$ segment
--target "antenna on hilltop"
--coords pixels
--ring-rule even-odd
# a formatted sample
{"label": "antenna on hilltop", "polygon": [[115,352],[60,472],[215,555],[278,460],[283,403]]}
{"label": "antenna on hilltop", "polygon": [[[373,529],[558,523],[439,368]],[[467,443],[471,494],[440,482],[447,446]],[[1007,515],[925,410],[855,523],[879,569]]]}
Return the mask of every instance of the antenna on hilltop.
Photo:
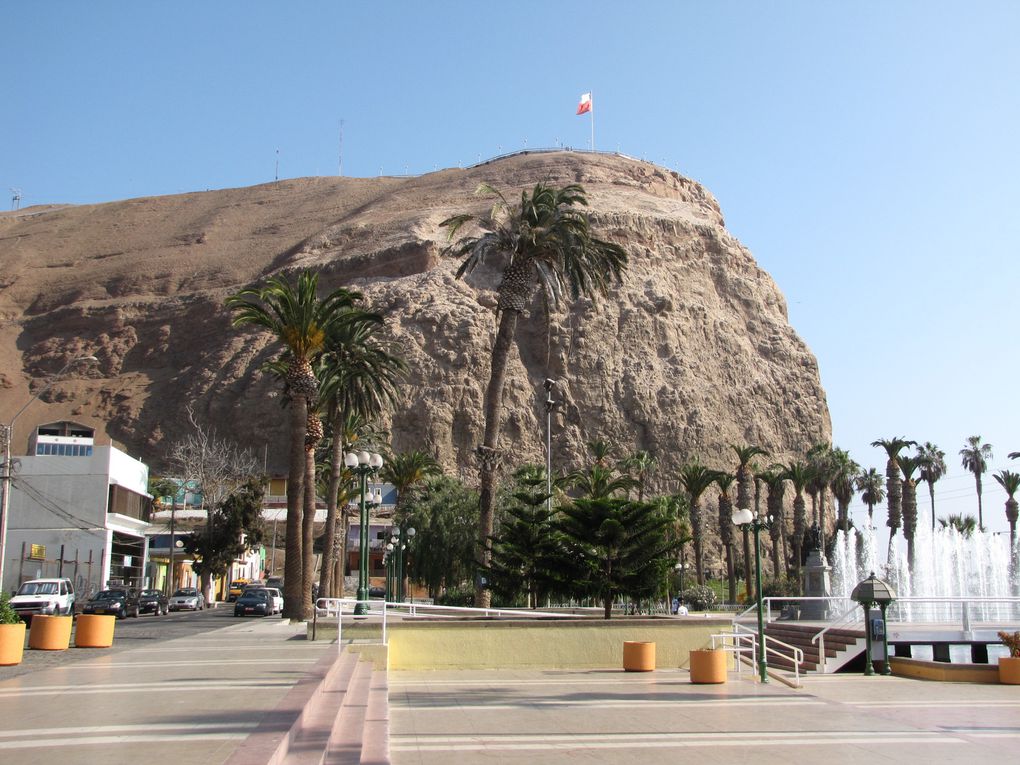
{"label": "antenna on hilltop", "polygon": [[12,210],[16,211],[20,209],[20,205],[22,197],[22,193],[21,189],[17,188],[11,188],[10,190],[12,193]]}
{"label": "antenna on hilltop", "polygon": [[343,162],[342,158],[343,148],[343,137],[344,121],[342,118],[339,122],[339,136],[338,159],[338,175],[343,177]]}
{"label": "antenna on hilltop", "polygon": [[280,152],[278,148],[276,150],[275,177],[275,181],[279,181],[279,156]]}

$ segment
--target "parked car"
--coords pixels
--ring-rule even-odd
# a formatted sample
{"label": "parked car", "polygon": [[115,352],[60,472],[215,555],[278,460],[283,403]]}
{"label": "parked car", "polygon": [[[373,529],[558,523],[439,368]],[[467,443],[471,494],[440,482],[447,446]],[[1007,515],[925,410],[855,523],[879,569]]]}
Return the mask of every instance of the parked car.
{"label": "parked car", "polygon": [[265,616],[270,615],[273,607],[272,598],[269,592],[265,589],[253,589],[242,593],[235,603],[234,616],[254,615],[259,614]]}
{"label": "parked car", "polygon": [[204,596],[197,588],[180,588],[170,597],[168,606],[170,611],[189,610],[195,611],[203,609],[205,605]]}
{"label": "parked car", "polygon": [[384,599],[386,595],[386,591],[384,587],[373,586],[369,588],[369,598],[376,599]]}
{"label": "parked car", "polygon": [[266,587],[272,588],[276,588],[282,592],[284,588],[284,578],[281,576],[269,576],[266,581]]}
{"label": "parked car", "polygon": [[228,595],[227,599],[229,603],[237,600],[243,592],[245,586],[250,583],[248,579],[238,579],[231,582],[228,588]]}
{"label": "parked car", "polygon": [[138,618],[140,611],[140,605],[138,591],[132,588],[110,588],[96,593],[85,603],[82,610],[83,614],[115,615],[119,620],[130,616]]}
{"label": "parked car", "polygon": [[70,578],[53,578],[51,579],[35,579],[24,582],[10,601],[12,607],[24,621],[30,622],[32,614],[55,615],[73,615],[75,602],[75,594]]}
{"label": "parked car", "polygon": [[152,613],[156,616],[168,613],[169,609],[169,600],[161,590],[155,589],[147,589],[141,591],[139,598],[140,611],[143,613]]}
{"label": "parked car", "polygon": [[261,589],[269,593],[272,606],[271,614],[282,613],[284,600],[281,592],[279,589],[270,587],[264,587],[259,589]]}

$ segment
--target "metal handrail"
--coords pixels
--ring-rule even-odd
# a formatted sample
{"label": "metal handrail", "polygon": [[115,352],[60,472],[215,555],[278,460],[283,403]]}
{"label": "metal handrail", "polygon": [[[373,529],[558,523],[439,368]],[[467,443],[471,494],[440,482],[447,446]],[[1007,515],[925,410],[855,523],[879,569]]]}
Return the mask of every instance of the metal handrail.
{"label": "metal handrail", "polygon": [[838,617],[833,620],[813,637],[811,641],[811,645],[818,644],[819,658],[818,671],[821,675],[826,673],[825,635],[829,630],[837,627],[843,624],[849,624],[850,620],[847,617],[855,613],[860,606],[855,604]]}
{"label": "metal handrail", "polygon": [[[717,638],[721,643],[722,650],[728,651],[734,654],[739,678],[742,674],[742,666],[741,655],[750,652],[751,656],[751,661],[749,668],[752,674],[756,665],[756,642],[753,634],[747,636],[736,631],[728,633],[715,633],[710,636],[712,650],[716,649]],[[743,644],[748,639],[747,647]],[[734,642],[726,643],[727,639]]]}
{"label": "metal handrail", "polygon": [[[766,634],[764,637],[764,647],[766,663],[769,653],[792,661],[794,665],[795,682],[799,685],[800,666],[804,661],[804,656],[803,649],[780,640],[772,636]],[[736,631],[745,630],[752,639],[755,646],[757,643],[757,632],[743,625],[734,622],[734,627]],[[770,643],[788,649],[792,652],[790,655],[785,654],[780,651],[770,647]],[[756,654],[752,654],[753,661]]]}

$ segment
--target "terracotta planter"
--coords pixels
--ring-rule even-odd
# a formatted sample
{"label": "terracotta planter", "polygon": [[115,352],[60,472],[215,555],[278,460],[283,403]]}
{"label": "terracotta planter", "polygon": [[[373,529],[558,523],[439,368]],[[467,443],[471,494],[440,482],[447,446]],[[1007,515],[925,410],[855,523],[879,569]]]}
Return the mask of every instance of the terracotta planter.
{"label": "terracotta planter", "polygon": [[692,683],[701,684],[714,684],[725,683],[727,679],[726,652],[722,650],[692,650],[690,654],[690,679]]}
{"label": "terracotta planter", "polygon": [[1020,685],[1020,657],[1001,657],[998,664],[999,670],[999,679],[1002,684]]}
{"label": "terracotta planter", "polygon": [[0,666],[16,665],[22,661],[24,647],[26,626],[25,622],[15,624],[0,624]]}
{"label": "terracotta planter", "polygon": [[112,645],[114,637],[114,629],[117,616],[109,615],[83,614],[78,617],[75,632],[75,646],[87,648],[106,648]]}
{"label": "terracotta planter", "polygon": [[43,650],[66,650],[69,646],[73,618],[68,616],[33,615],[29,635],[29,648]]}
{"label": "terracotta planter", "polygon": [[625,641],[623,649],[623,668],[627,671],[641,672],[654,671],[656,664],[656,642],[639,642]]}

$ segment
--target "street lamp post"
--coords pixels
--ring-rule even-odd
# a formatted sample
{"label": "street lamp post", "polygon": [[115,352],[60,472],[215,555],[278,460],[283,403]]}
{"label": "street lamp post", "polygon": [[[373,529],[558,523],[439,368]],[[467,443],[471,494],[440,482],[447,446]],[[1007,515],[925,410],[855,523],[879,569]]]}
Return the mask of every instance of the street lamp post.
{"label": "street lamp post", "polygon": [[368,562],[370,551],[368,535],[369,531],[369,524],[367,498],[368,490],[367,483],[369,475],[376,474],[383,464],[383,459],[380,454],[361,451],[356,453],[350,452],[345,455],[345,465],[360,478],[359,556],[359,584],[354,615],[365,615],[368,611],[369,588],[368,583]]}
{"label": "street lamp post", "polygon": [[17,420],[29,407],[73,366],[79,363],[91,362],[99,362],[95,356],[88,355],[74,358],[66,364],[17,412],[8,424],[0,426],[0,436],[3,442],[3,471],[0,477],[0,489],[2,493],[0,500],[0,587],[2,587],[7,539],[7,531],[12,473],[12,458],[11,449],[14,426]]}
{"label": "street lamp post", "polygon": [[746,529],[750,529],[753,533],[755,557],[758,636],[758,649],[757,653],[759,678],[762,683],[768,682],[764,629],[762,585],[761,576],[761,556],[759,536],[761,530],[770,528],[772,521],[772,516],[755,516],[749,508],[744,508],[733,511],[732,520],[734,524]]}
{"label": "street lamp post", "polygon": [[396,596],[395,602],[403,602],[405,595],[405,561],[404,552],[408,547],[410,539],[415,537],[416,531],[413,527],[404,528],[395,525],[390,529],[391,537],[387,550],[392,550],[395,555],[393,573],[395,583],[394,588]]}

